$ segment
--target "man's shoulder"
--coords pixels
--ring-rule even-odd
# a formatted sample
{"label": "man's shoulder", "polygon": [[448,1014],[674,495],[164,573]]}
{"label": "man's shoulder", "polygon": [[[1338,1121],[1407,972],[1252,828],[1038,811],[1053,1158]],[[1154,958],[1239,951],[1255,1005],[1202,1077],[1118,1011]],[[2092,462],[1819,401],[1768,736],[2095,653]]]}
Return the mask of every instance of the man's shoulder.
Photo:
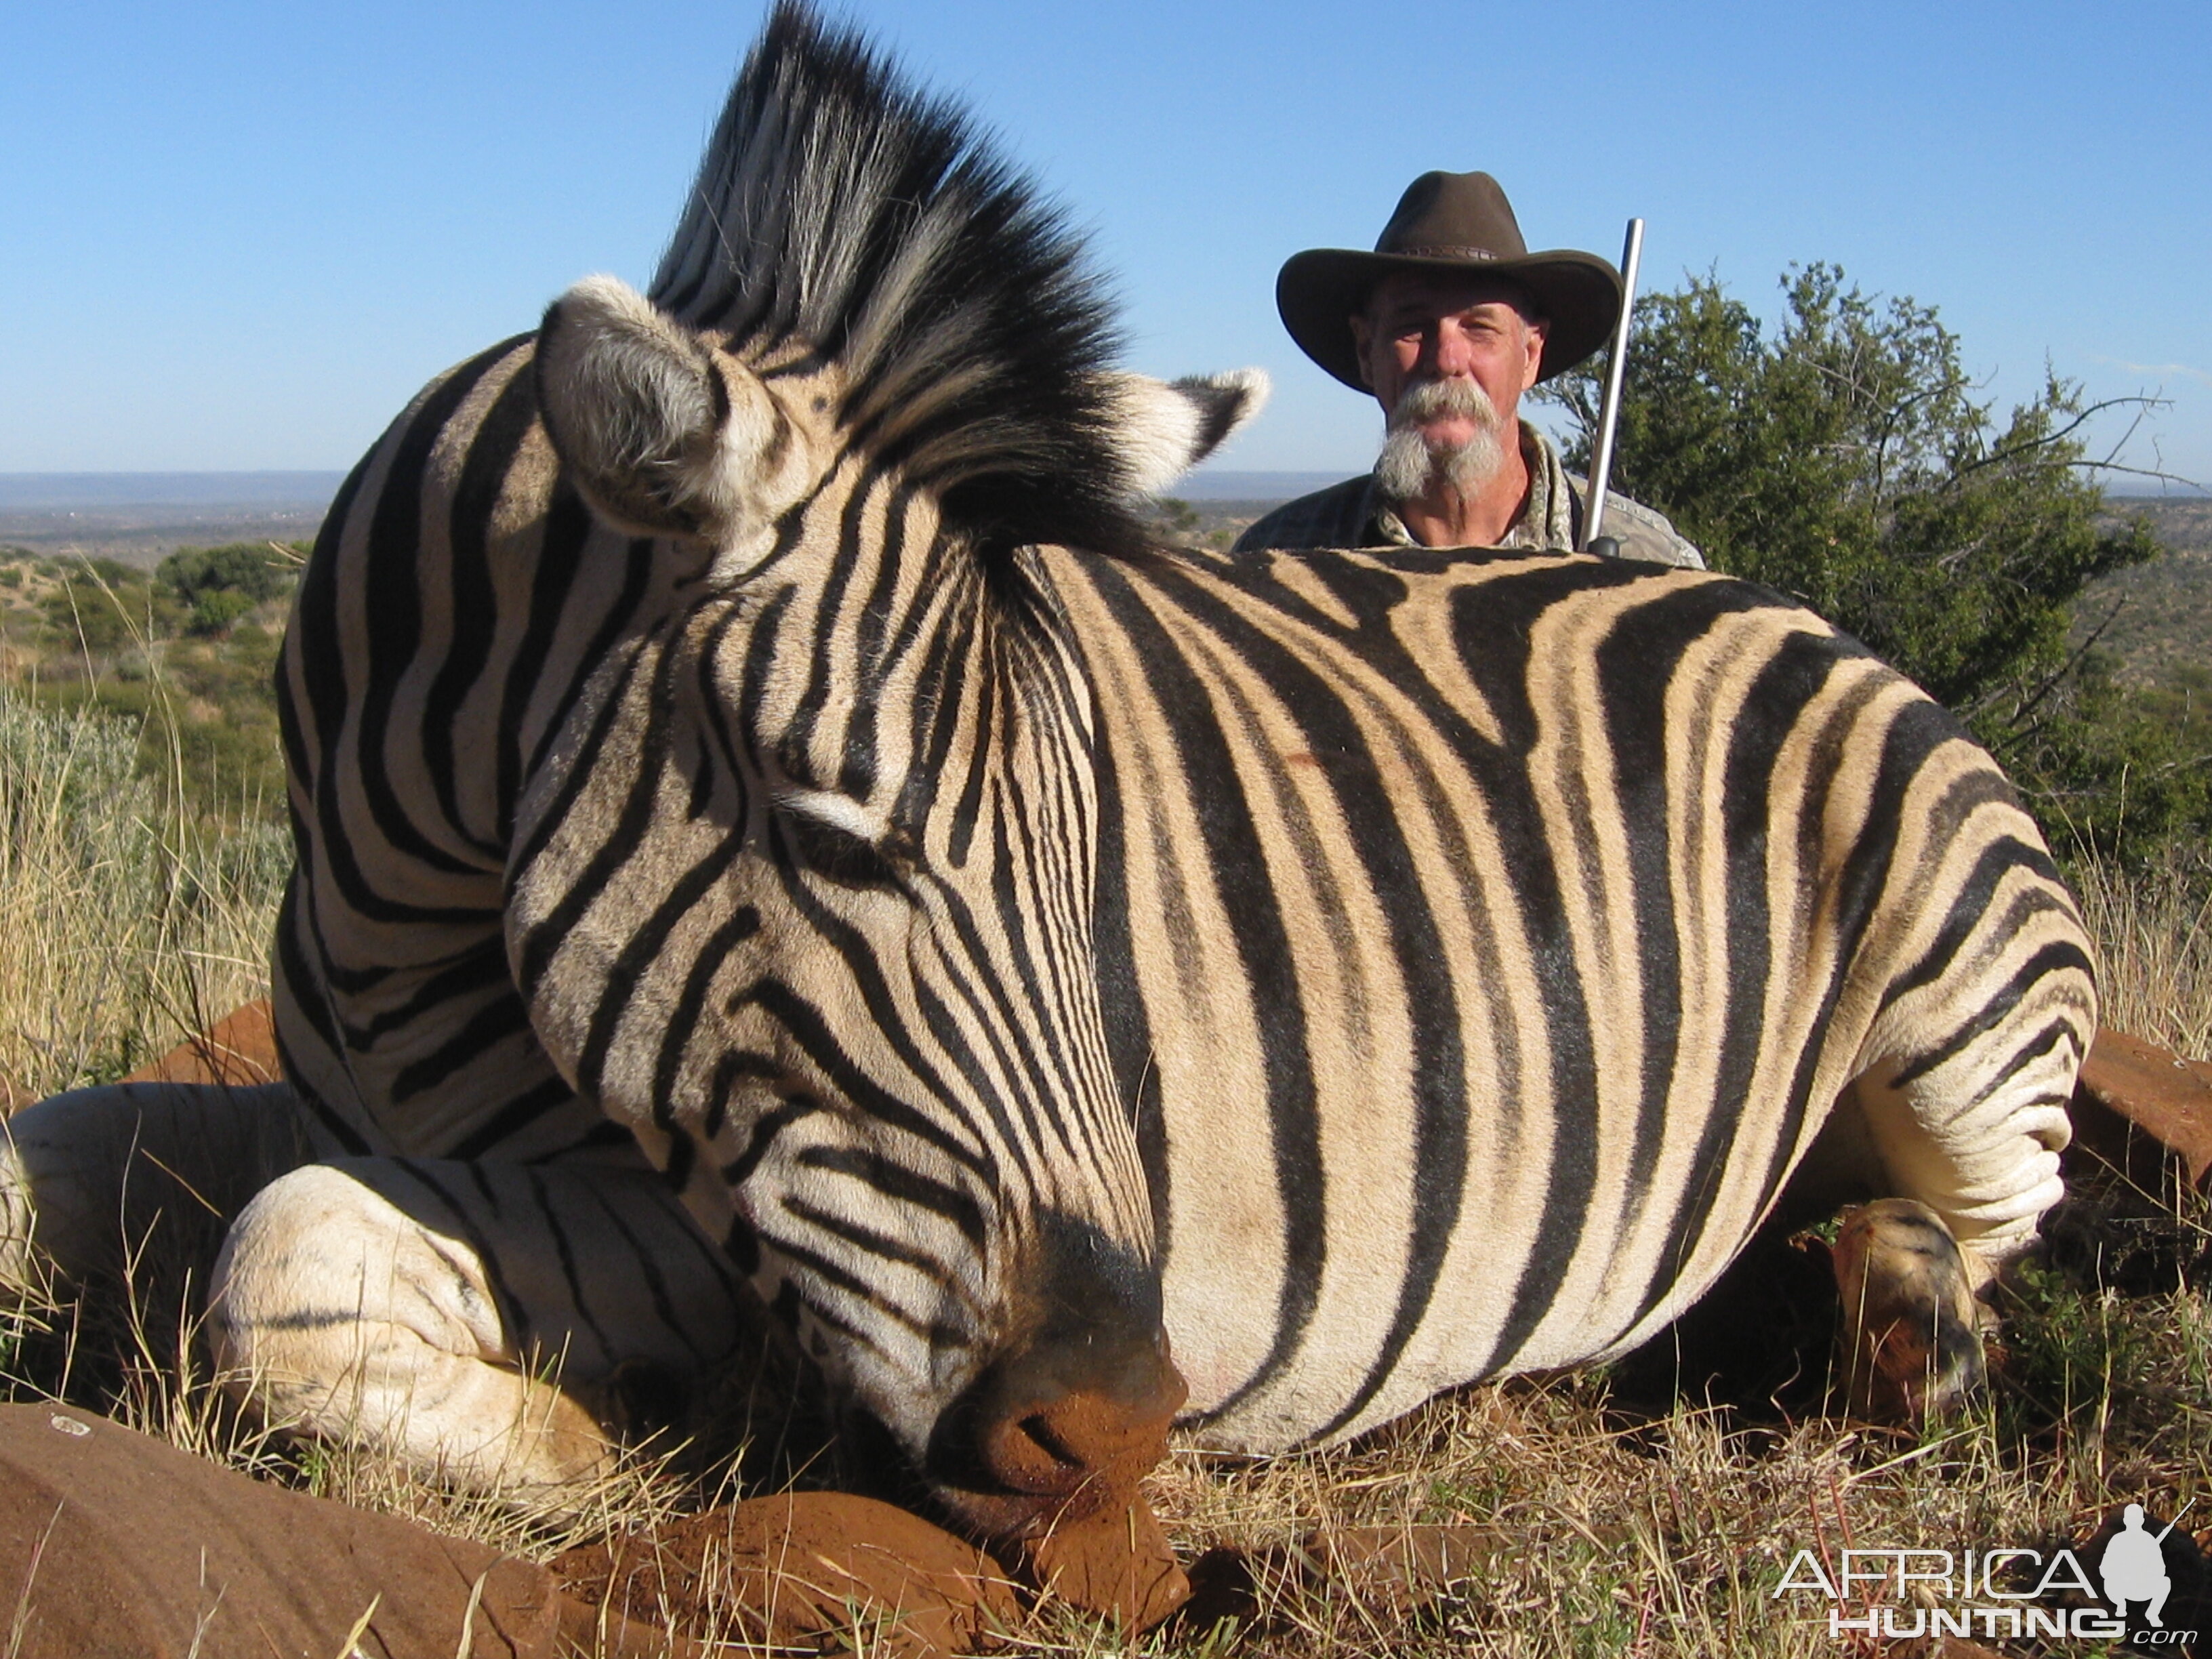
{"label": "man's shoulder", "polygon": [[[1701,551],[1678,532],[1665,514],[1608,489],[1601,533],[1611,536],[1620,545],[1620,557],[1698,569],[1706,568]],[[1571,480],[1578,497],[1587,501],[1587,482],[1578,477]]]}
{"label": "man's shoulder", "polygon": [[1361,475],[1281,504],[1258,519],[1238,537],[1231,550],[1235,554],[1268,550],[1296,550],[1358,546],[1364,542],[1372,475]]}

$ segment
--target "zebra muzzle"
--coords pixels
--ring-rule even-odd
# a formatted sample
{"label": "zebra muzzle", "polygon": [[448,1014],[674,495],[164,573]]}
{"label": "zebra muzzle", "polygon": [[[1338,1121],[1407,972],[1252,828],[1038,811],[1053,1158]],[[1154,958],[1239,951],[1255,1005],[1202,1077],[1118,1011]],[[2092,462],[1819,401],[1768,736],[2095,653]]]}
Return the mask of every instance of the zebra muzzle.
{"label": "zebra muzzle", "polygon": [[982,1530],[1018,1578],[1071,1605],[1114,1617],[1132,1631],[1146,1629],[1169,1616],[1189,1595],[1189,1584],[1141,1491],[1140,1480],[1166,1453],[1168,1431],[1188,1389],[1170,1357],[1165,1333],[1157,1328],[1150,1335],[1109,1340],[1097,1334],[1042,1341],[1001,1362],[966,1399],[970,1438],[963,1449],[974,1482],[964,1489],[939,1492],[968,1526]]}
{"label": "zebra muzzle", "polygon": [[927,1466],[944,1500],[967,1522],[1001,1540],[1024,1537],[1129,1501],[1139,1480],[1165,1453],[1169,1427],[1188,1391],[1170,1356],[1164,1329],[1113,1340],[1096,1332],[1036,1342],[998,1362],[946,1412],[932,1437]]}

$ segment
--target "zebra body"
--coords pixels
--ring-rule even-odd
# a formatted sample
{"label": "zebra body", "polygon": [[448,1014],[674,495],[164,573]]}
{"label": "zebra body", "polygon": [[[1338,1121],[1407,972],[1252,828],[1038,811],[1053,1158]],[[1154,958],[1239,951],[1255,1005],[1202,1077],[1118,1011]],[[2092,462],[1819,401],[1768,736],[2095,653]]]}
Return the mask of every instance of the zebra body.
{"label": "zebra body", "polygon": [[1598,1359],[1634,1346],[1708,1288],[1805,1163],[1814,1202],[1891,1192],[1926,1200],[1986,1263],[2012,1253],[2056,1199],[2073,1072],[2092,1029],[2087,948],[2033,826],[1987,756],[1926,696],[1814,617],[1769,591],[1725,578],[1570,558],[1370,551],[1112,561],[1049,555],[1103,711],[1100,981],[1128,1096],[1139,1100],[1175,1351],[1209,1443],[1258,1451],[1358,1431],[1468,1378]]}
{"label": "zebra body", "polygon": [[[1209,452],[1257,401],[1249,378],[1163,386],[1110,369],[1110,333],[1065,234],[944,109],[904,94],[863,48],[783,6],[739,82],[651,296],[594,277],[557,301],[538,333],[501,344],[432,384],[348,479],[301,583],[278,678],[298,856],[275,952],[279,1043],[317,1148],[353,1159],[355,1197],[310,1170],[268,1187],[230,1237],[214,1310],[230,1358],[287,1382],[313,1422],[365,1342],[392,1378],[429,1347],[513,1370],[564,1345],[491,1267],[530,1169],[621,1194],[545,1295],[568,1312],[623,1301],[637,1321],[720,1331],[743,1279],[963,1519],[988,1534],[1033,1531],[1181,1409],[1210,1444],[1270,1450],[1352,1433],[1459,1381],[1617,1352],[1698,1295],[1790,1186],[1921,1199],[1986,1265],[2020,1246],[2055,1196],[2067,1093],[2094,1019],[2087,944],[2033,826],[1990,759],[1929,699],[1801,608],[1727,578],[1579,559],[1398,551],[1227,557],[1152,550],[1128,502]],[[600,1291],[696,1252],[639,1245],[673,1195],[733,1273],[686,1268],[696,1298]],[[474,1255],[349,1328],[397,1206],[423,1263]],[[420,1443],[441,1455],[507,1429],[462,1421]],[[367,1241],[331,1269],[331,1234]]]}
{"label": "zebra body", "polygon": [[[1860,1187],[1927,1198],[1965,1241],[2003,1255],[2055,1198],[2064,1102],[2089,1021],[2087,955],[2033,828],[1990,762],[1927,697],[1803,610],[1747,583],[1573,559],[1394,552],[1116,557],[1052,547],[1018,562],[1079,736],[1065,757],[1094,799],[1096,848],[1070,973],[1092,976],[1105,1092],[1129,1114],[1143,1173],[1115,1172],[1158,1227],[1169,1336],[1207,1441],[1259,1451],[1356,1431],[1460,1381],[1613,1353],[1669,1319],[1712,1281],[1777,1198],[1840,1099]],[[803,1094],[833,1091],[816,1050],[762,1084],[769,1127],[727,1109],[732,1053],[756,1073],[797,1036],[750,1004],[753,1027],[701,1029],[747,988],[743,973],[713,974],[747,908],[726,880],[737,806],[700,785],[714,703],[687,734],[654,701],[711,674],[737,707],[764,650],[791,672],[771,726],[813,702],[814,643],[957,600],[963,573],[939,571],[927,504],[884,481],[831,495],[854,532],[818,574],[748,596],[694,582],[681,544],[621,537],[559,497],[544,428],[528,423],[531,343],[513,343],[444,383],[379,453],[448,453],[523,528],[452,586],[530,597],[492,609],[459,726],[410,717],[439,755],[384,749],[414,788],[410,842],[459,862],[522,838],[540,799],[565,811],[531,860],[404,890],[474,898],[474,923],[373,929],[301,866],[280,996],[288,1052],[319,1101],[382,1107],[337,1122],[356,1149],[520,1161],[627,1157],[609,1108],[665,1164],[677,1146],[692,1211],[717,1239],[790,1222],[716,1173],[752,1152],[769,1188],[805,1182]],[[864,723],[898,789],[963,786],[943,733],[854,696],[817,720],[811,755],[786,753],[759,836],[793,838],[775,879],[864,909],[887,902],[872,871],[791,874],[890,831],[832,787]],[[304,588],[287,662],[295,686],[366,638],[387,498],[352,492],[334,515],[336,558]],[[582,916],[560,948],[598,963],[523,1000],[505,973],[380,1030],[462,959],[529,960],[545,916]],[[343,1000],[301,969],[308,951],[341,951],[352,927],[426,954],[389,975],[396,999]],[[498,702],[529,628],[570,644],[519,716]],[[1905,1104],[1885,1081],[1994,1008],[2002,1012]],[[816,1237],[805,1294],[838,1308],[860,1241]],[[829,939],[795,957],[830,969],[793,1006],[853,1000],[847,959]],[[472,522],[459,483],[407,502],[405,525]],[[549,594],[544,567],[621,572],[619,604],[574,577]],[[418,1112],[397,1080],[436,1075],[446,1056],[462,1062]],[[953,1148],[924,1174],[951,1194],[973,1171]],[[926,1031],[924,1013],[907,1005],[865,1013],[870,1023]],[[852,1213],[871,1200],[851,1187],[799,1209]],[[444,671],[425,642],[405,671],[427,684]],[[337,849],[359,860],[376,832],[351,823]],[[1056,1151],[1042,1130],[1026,1149],[1046,1180]],[[333,1044],[314,1016],[337,1006],[349,1036]],[[382,846],[377,868],[410,869],[404,848]],[[1111,1228],[1141,1240],[1149,1218],[1122,1212]],[[315,779],[311,731],[294,763]],[[610,825],[635,837],[610,861]]]}

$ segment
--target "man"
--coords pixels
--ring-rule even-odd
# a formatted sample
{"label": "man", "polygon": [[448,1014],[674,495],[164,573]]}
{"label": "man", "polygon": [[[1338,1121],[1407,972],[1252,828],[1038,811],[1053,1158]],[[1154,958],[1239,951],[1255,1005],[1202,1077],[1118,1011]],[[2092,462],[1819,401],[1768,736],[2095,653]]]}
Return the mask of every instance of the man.
{"label": "man", "polygon": [[[1553,444],[1517,415],[1521,394],[1586,358],[1612,335],[1623,301],[1620,277],[1606,260],[1572,250],[1528,254],[1509,202],[1489,174],[1428,173],[1408,187],[1372,253],[1326,248],[1297,253],[1283,266],[1277,285],[1279,309],[1294,341],[1334,378],[1377,398],[1389,424],[1375,471],[1285,504],[1254,523],[1236,543],[1236,550],[1398,545],[1573,551],[1581,544],[1587,482],[1566,475]],[[1602,532],[1617,539],[1621,557],[1702,568],[1702,556],[1660,515],[1608,490]]]}

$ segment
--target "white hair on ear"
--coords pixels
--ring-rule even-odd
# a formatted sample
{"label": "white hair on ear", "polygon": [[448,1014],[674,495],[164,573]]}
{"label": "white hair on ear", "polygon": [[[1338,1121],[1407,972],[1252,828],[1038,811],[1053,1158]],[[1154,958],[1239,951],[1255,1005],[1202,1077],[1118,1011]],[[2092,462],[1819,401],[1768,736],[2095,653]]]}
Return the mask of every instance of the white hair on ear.
{"label": "white hair on ear", "polygon": [[721,547],[736,536],[762,528],[781,505],[763,460],[775,442],[781,417],[757,380],[738,364],[720,362],[705,342],[618,278],[596,275],[575,284],[550,307],[541,332],[538,360],[541,409],[555,446],[586,495],[611,521],[633,532],[684,535]]}
{"label": "white hair on ear", "polygon": [[612,276],[595,275],[574,284],[557,302],[558,330],[550,330],[539,368],[543,393],[555,416],[568,415],[575,423],[566,434],[596,471],[643,465],[665,466],[686,440],[716,423],[717,415],[708,380],[708,353],[696,339],[631,287]]}
{"label": "white hair on ear", "polygon": [[1124,466],[1123,485],[1129,496],[1154,495],[1209,455],[1263,406],[1272,388],[1264,370],[1248,368],[1206,376],[1185,377],[1171,383],[1131,373],[1109,376],[1115,420],[1115,443]]}

